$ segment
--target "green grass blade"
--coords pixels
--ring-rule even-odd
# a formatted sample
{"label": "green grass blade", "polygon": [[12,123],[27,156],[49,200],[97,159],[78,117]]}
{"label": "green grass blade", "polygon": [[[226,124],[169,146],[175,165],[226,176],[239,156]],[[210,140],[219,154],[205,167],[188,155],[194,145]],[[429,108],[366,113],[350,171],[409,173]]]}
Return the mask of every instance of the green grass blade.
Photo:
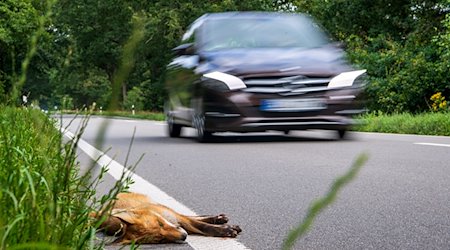
{"label": "green grass blade", "polygon": [[335,180],[330,189],[328,193],[323,197],[315,201],[309,209],[306,216],[299,226],[293,229],[288,235],[284,242],[283,247],[284,250],[292,249],[296,241],[308,231],[317,215],[321,212],[335,200],[339,191],[355,177],[369,157],[365,154],[361,154],[355,161],[352,166],[347,173]]}

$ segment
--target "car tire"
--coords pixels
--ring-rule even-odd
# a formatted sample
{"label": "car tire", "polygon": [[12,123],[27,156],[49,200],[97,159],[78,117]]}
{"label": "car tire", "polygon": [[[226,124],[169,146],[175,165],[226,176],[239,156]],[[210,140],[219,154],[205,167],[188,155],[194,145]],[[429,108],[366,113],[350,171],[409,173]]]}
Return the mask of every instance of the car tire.
{"label": "car tire", "polygon": [[339,140],[340,139],[344,139],[346,135],[346,132],[348,132],[344,129],[339,129],[341,130],[337,130]]}
{"label": "car tire", "polygon": [[192,125],[196,130],[197,132],[196,137],[197,141],[202,142],[206,142],[210,141],[213,137],[213,135],[211,131],[207,131],[205,126],[206,122],[206,120],[203,103],[203,99],[200,98],[198,99],[193,100],[193,110]]}
{"label": "car tire", "polygon": [[173,116],[168,114],[167,117],[167,122],[168,132],[169,136],[173,138],[177,138],[180,137],[182,126],[179,124],[175,123],[174,118]]}

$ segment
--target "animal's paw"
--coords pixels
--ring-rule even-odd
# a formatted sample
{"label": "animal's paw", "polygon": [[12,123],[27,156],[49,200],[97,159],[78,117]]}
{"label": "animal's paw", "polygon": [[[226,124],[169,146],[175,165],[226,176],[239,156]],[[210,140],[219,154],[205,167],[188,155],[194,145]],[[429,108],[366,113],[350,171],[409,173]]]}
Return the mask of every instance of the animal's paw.
{"label": "animal's paw", "polygon": [[214,223],[212,224],[225,224],[229,221],[228,217],[224,214],[221,214],[219,215],[214,218]]}
{"label": "animal's paw", "polygon": [[227,225],[227,228],[225,237],[230,237],[234,238],[235,237],[241,232],[242,232],[241,228],[239,226],[235,225]]}
{"label": "animal's paw", "polygon": [[232,226],[233,230],[235,230],[237,233],[238,234],[243,231],[242,230],[238,225],[234,225]]}

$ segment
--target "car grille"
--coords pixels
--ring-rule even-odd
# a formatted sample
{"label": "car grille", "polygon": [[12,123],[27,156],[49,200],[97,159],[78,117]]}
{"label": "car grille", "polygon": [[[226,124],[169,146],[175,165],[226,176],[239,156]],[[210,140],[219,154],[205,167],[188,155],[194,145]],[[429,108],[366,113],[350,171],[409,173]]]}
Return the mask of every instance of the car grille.
{"label": "car grille", "polygon": [[253,93],[273,94],[277,94],[285,96],[292,95],[299,95],[312,92],[322,91],[326,90],[331,78],[319,78],[300,76],[290,76],[292,77],[274,78],[252,78],[244,79],[244,83],[248,87],[242,91]]}

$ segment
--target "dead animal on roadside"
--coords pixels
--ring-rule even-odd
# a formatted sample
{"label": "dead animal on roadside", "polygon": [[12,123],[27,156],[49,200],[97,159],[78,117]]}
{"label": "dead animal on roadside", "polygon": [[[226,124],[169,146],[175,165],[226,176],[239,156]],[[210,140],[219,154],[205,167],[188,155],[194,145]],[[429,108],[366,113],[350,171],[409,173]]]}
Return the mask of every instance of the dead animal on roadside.
{"label": "dead animal on roadside", "polygon": [[[148,197],[142,194],[134,193],[119,193],[111,211],[107,215],[99,229],[107,235],[119,237],[113,243],[129,244],[133,242],[138,244],[159,243],[180,243],[184,242],[188,234],[196,234],[205,236],[224,237],[236,237],[241,231],[239,226],[227,224],[228,220],[227,216],[222,214],[215,216],[187,216],[179,214],[172,209],[160,204],[155,203]],[[91,216],[99,217],[101,213],[92,213]]]}

